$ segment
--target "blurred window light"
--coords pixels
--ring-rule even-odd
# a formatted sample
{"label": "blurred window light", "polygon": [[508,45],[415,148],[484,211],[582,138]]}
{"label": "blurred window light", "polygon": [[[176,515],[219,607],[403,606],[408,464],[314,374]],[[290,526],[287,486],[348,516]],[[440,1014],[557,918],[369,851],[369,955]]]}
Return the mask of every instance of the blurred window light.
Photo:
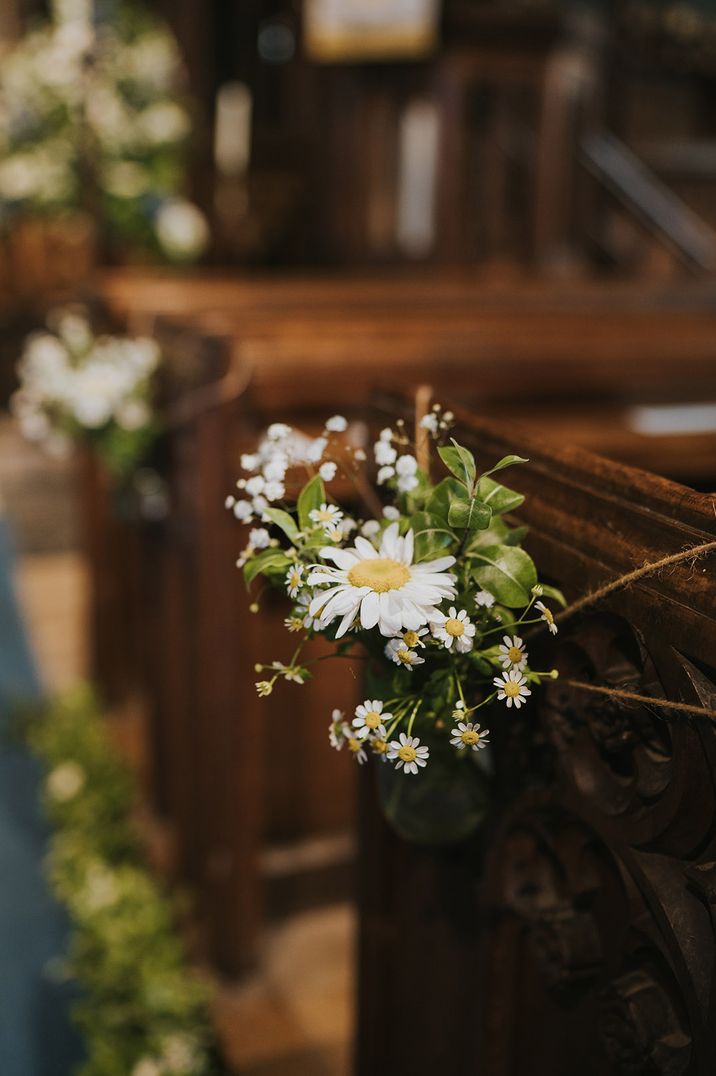
{"label": "blurred window light", "polygon": [[239,178],[245,175],[248,170],[251,147],[252,97],[249,87],[240,81],[225,83],[217,93],[214,150],[216,167],[220,175],[229,178]]}
{"label": "blurred window light", "polygon": [[311,59],[325,62],[418,57],[429,53],[436,45],[440,8],[440,0],[306,0],[304,7],[304,27],[306,50]]}
{"label": "blurred window light", "polygon": [[686,434],[702,434],[716,432],[716,402],[698,403],[690,403],[638,406],[629,410],[627,417],[627,427],[634,432],[647,436],[656,436]]}
{"label": "blurred window light", "polygon": [[397,241],[400,248],[410,257],[418,258],[427,255],[433,247],[435,232],[435,199],[440,127],[438,110],[434,104],[427,100],[414,100],[405,109],[400,120],[397,225]]}

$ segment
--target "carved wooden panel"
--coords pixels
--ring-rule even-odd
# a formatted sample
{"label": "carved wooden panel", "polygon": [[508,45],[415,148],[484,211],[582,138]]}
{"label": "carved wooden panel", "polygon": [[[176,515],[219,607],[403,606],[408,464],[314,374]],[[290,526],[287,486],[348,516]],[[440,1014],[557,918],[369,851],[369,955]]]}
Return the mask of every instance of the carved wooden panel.
{"label": "carved wooden panel", "polygon": [[[561,678],[536,694],[524,716],[492,715],[496,767],[492,811],[484,833],[462,846],[436,852],[399,843],[379,818],[369,776],[363,786],[361,971],[357,1070],[361,1074],[450,1072],[456,1076],[576,1076],[694,1076],[713,1072],[716,1055],[716,727],[711,719],[588,692],[570,680],[713,709],[716,705],[716,571],[713,556],[673,565],[566,621],[557,637],[534,634],[529,647],[560,669]],[[486,463],[516,449],[533,461],[510,481],[528,497],[520,518],[531,526],[530,545],[543,573],[575,599],[611,578],[671,553],[716,539],[716,499],[575,450],[550,448],[531,436],[476,421],[460,413],[460,438]]]}

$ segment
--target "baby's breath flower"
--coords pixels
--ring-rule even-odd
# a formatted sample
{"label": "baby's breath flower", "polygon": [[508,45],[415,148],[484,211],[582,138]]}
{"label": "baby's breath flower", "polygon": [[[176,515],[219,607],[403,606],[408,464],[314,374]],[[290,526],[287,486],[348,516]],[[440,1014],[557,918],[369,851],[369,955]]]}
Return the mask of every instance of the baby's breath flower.
{"label": "baby's breath flower", "polygon": [[384,518],[392,522],[396,521],[400,519],[400,511],[394,506],[388,505],[383,508],[382,514]]}
{"label": "baby's breath flower", "polygon": [[233,502],[233,513],[237,519],[243,522],[247,522],[252,518],[253,510],[251,502],[247,500],[244,499]]}
{"label": "baby's breath flower", "polygon": [[475,603],[476,607],[490,609],[495,603],[495,598],[491,593],[485,590],[480,590],[475,596]]}
{"label": "baby's breath flower", "polygon": [[344,432],[347,428],[348,423],[345,417],[341,415],[335,415],[328,419],[324,428],[330,432]]}
{"label": "baby's breath flower", "polygon": [[312,442],[306,451],[305,456],[307,461],[313,463],[318,463],[322,457],[328,444],[326,437],[319,437]]}
{"label": "baby's breath flower", "polygon": [[336,463],[332,461],[326,461],[319,467],[319,474],[322,480],[329,482],[335,477],[337,469]]}
{"label": "baby's breath flower", "polygon": [[267,548],[270,542],[270,536],[268,531],[264,528],[253,528],[249,534],[249,545],[254,549],[259,550]]}
{"label": "baby's breath flower", "polygon": [[376,479],[378,485],[382,485],[390,479],[394,477],[395,471],[392,466],[381,466],[378,472]]}
{"label": "baby's breath flower", "polygon": [[379,441],[374,446],[374,456],[376,464],[381,467],[386,466],[390,466],[394,464],[397,458],[397,451],[389,442]]}
{"label": "baby's breath flower", "polygon": [[259,456],[256,454],[251,454],[243,453],[240,460],[242,469],[248,471],[253,471],[257,469],[260,463]]}
{"label": "baby's breath flower", "polygon": [[245,487],[247,493],[253,497],[257,496],[263,493],[266,482],[262,475],[255,475],[246,482]]}

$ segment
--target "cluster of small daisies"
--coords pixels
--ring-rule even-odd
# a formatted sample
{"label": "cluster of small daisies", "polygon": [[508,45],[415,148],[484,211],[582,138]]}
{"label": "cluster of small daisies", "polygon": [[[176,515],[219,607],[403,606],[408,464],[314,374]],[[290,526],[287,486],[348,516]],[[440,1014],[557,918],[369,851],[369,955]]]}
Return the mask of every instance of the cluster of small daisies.
{"label": "cluster of small daisies", "polygon": [[[258,577],[283,590],[292,605],[284,626],[299,639],[290,661],[256,666],[265,676],[256,685],[260,697],[269,696],[278,680],[302,684],[309,679],[318,660],[301,658],[304,644],[318,633],[331,639],[339,658],[369,657],[386,685],[384,697],[364,700],[349,722],[337,708],[330,725],[330,743],[362,763],[372,754],[406,774],[416,774],[428,765],[436,736],[447,737],[457,756],[468,758],[488,745],[489,733],[476,718],[477,711],[493,703],[520,710],[543,679],[556,676],[555,669],[542,672],[531,669],[522,629],[541,624],[554,634],[558,630],[551,610],[541,599],[546,596],[562,602],[560,593],[539,583],[534,564],[503,517],[523,500],[491,476],[524,460],[510,455],[479,476],[472,453],[454,441],[443,445],[454,417],[436,407],[420,422],[419,435],[433,442],[449,475],[433,484],[401,424],[382,430],[374,444],[372,473],[361,435],[342,415],[330,417],[318,437],[310,438],[282,423],[271,424],[255,452],[241,457],[245,476],[237,483],[240,495],[227,498],[227,507],[251,530],[238,562],[249,585]],[[348,498],[352,488],[369,502],[374,511],[367,520],[348,515],[329,487],[341,481],[340,496]],[[393,502],[381,505],[369,479]],[[294,478],[311,475],[299,491]]]}
{"label": "cluster of small daisies", "polygon": [[154,421],[150,402],[152,378],[160,361],[159,347],[153,339],[95,335],[86,316],[71,310],[60,310],[49,315],[47,331],[35,332],[27,338],[17,369],[20,386],[11,399],[11,408],[24,435],[55,455],[66,454],[73,439],[89,436],[99,446],[121,452],[127,443],[140,444]]}

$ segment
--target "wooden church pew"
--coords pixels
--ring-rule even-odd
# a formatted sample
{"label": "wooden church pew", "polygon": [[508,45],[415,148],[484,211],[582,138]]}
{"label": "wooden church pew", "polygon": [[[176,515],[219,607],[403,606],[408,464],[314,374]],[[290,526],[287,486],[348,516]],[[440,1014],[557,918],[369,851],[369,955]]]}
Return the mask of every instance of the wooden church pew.
{"label": "wooden church pew", "polygon": [[[572,401],[586,387],[609,399],[627,398],[641,385],[669,393],[686,378],[699,385],[710,384],[709,301],[704,298],[699,312],[666,311],[660,333],[652,327],[654,306],[641,291],[635,310],[624,310],[604,329],[604,297],[582,298],[582,314],[564,310],[564,296],[517,290],[510,306],[504,295],[479,302],[468,289],[440,284],[448,314],[426,285],[410,306],[411,284],[397,282],[388,296],[368,280],[358,285],[358,300],[352,284],[305,280],[258,287],[181,288],[182,316],[166,317],[169,301],[160,290],[153,321],[166,357],[162,408],[169,426],[160,467],[171,507],[165,520],[143,522],[133,592],[141,598],[126,615],[139,660],[133,680],[151,702],[155,801],[177,832],[181,869],[200,891],[214,955],[229,971],[245,967],[256,954],[265,908],[345,892],[350,851],[345,835],[352,820],[351,774],[336,766],[321,768],[314,761],[324,750],[326,718],[345,686],[322,680],[322,688],[288,689],[278,698],[259,702],[253,691],[253,662],[279,657],[274,639],[284,639],[279,605],[271,621],[252,616],[234,561],[239,550],[238,527],[222,506],[239,473],[239,458],[270,421],[285,420],[311,428],[336,409],[359,419],[376,383],[399,389],[429,377],[446,391],[511,407],[536,397]],[[271,741],[271,729],[285,718],[284,707],[295,708],[302,734],[290,751]],[[139,313],[117,306],[131,320],[150,315],[150,289],[137,296]],[[606,406],[602,398],[591,424],[591,436],[599,438]],[[608,363],[574,361],[585,339],[589,357],[607,353]],[[668,455],[662,438],[639,448],[647,459],[657,445]],[[588,337],[599,329],[600,350]],[[317,771],[329,785],[312,780]]]}
{"label": "wooden church pew", "polygon": [[[361,1076],[393,1073],[510,1076],[618,1076],[623,1073],[698,1073],[711,1071],[716,1053],[713,981],[716,953],[714,906],[716,732],[712,719],[641,704],[621,703],[568,685],[572,679],[714,709],[716,704],[716,564],[713,554],[640,579],[564,623],[556,639],[546,634],[529,641],[543,661],[560,668],[561,679],[538,691],[526,710],[490,714],[496,779],[485,830],[461,845],[436,850],[407,844],[396,837],[379,814],[372,773],[361,773],[359,886],[360,896],[359,988],[356,1073]],[[515,450],[531,459],[509,479],[527,498],[517,516],[530,528],[527,544],[543,577],[562,587],[571,602],[628,571],[716,538],[716,494],[704,494],[501,422],[489,422],[457,410],[459,440],[488,462]],[[411,421],[412,403],[383,400],[375,417],[375,429],[399,416]]]}

